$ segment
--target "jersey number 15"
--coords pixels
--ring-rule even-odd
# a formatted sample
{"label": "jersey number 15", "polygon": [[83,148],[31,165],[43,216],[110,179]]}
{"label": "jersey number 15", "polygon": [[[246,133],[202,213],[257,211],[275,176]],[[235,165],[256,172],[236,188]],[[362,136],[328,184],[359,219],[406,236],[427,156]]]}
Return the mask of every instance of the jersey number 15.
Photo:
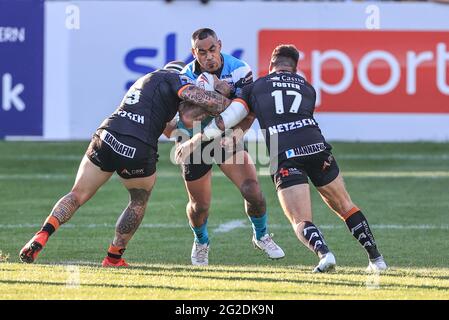
{"label": "jersey number 15", "polygon": [[[283,114],[285,109],[284,106],[283,95],[283,91],[281,90],[276,90],[271,93],[272,94],[270,95],[274,97],[275,103],[275,107],[277,115],[278,114]],[[298,113],[300,105],[302,100],[302,96],[299,92],[291,90],[287,90],[285,95],[289,95],[294,96],[294,99],[290,107],[289,113]]]}

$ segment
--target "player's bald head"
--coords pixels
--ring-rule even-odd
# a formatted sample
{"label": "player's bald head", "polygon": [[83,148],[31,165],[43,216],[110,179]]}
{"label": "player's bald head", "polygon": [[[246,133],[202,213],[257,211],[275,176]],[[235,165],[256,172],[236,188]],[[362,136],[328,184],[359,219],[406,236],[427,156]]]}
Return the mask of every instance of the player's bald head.
{"label": "player's bald head", "polygon": [[290,44],[280,44],[273,50],[270,63],[270,68],[289,68],[292,72],[296,72],[299,58],[299,52],[295,46]]}
{"label": "player's bald head", "polygon": [[192,40],[192,49],[191,49],[193,57],[195,58],[200,67],[202,72],[206,71],[212,73],[217,71],[222,66],[221,47],[221,41],[217,37],[216,33],[211,29],[207,28],[203,28],[195,31],[192,35],[191,42]]}
{"label": "player's bald head", "polygon": [[191,42],[192,48],[195,48],[195,43],[199,40],[203,40],[209,37],[211,37],[215,39],[216,40],[218,40],[218,38],[214,30],[213,30],[209,28],[202,28],[193,32],[193,33],[191,37]]}

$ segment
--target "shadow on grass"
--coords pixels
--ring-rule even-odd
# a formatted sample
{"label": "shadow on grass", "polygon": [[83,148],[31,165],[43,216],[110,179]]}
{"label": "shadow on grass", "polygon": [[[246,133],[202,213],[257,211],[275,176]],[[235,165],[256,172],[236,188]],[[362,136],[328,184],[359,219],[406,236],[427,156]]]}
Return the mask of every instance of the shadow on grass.
{"label": "shadow on grass", "polygon": [[[402,278],[403,277],[411,277],[424,279],[445,280],[449,280],[449,276],[441,275],[423,274],[424,271],[419,272],[414,270],[406,270],[408,271],[395,269],[390,267],[387,271],[382,274],[383,276],[394,277]],[[354,270],[342,269],[341,267],[338,271],[339,274],[346,275],[369,275],[369,273],[361,272],[359,272]]]}
{"label": "shadow on grass", "polygon": [[[134,289],[157,289],[177,291],[181,291],[192,292],[192,291],[205,292],[211,291],[216,292],[234,292],[253,293],[267,293],[263,290],[249,289],[228,289],[206,288],[198,288],[200,289],[191,288],[168,286],[142,285],[125,285],[104,283],[100,284],[92,284],[80,283],[78,287],[106,288],[121,289],[125,288]],[[22,281],[16,280],[0,280],[0,284],[19,285],[25,285],[54,286],[67,287],[69,290],[69,286],[63,282],[56,282],[38,281],[26,280]],[[336,294],[321,292],[314,292],[307,289],[307,294],[313,295],[332,296],[341,296],[346,294]],[[297,292],[279,291],[274,290],[269,293],[280,294],[294,294]],[[70,290],[73,290],[73,286],[70,285]],[[304,294],[304,292],[298,292],[298,294]]]}
{"label": "shadow on grass", "polygon": [[[106,271],[111,274],[123,275],[124,271],[132,271],[132,274],[138,276],[150,276],[159,277],[169,272],[171,277],[176,278],[196,278],[202,280],[237,281],[235,282],[248,281],[263,283],[293,283],[299,286],[308,285],[334,286],[360,288],[366,287],[369,280],[372,274],[350,270],[340,269],[336,273],[326,274],[307,275],[310,271],[304,267],[296,269],[293,267],[283,267],[284,271],[268,270],[233,270],[229,268],[221,267],[199,267],[174,265],[164,266],[140,266],[125,268],[110,268]],[[384,289],[403,289],[438,290],[449,291],[449,286],[424,285],[415,285],[410,283],[396,284],[383,282],[379,284],[379,288]],[[379,281],[382,281],[382,277],[405,277],[428,278],[440,280],[444,280],[449,277],[432,275],[426,276],[418,273],[398,270],[393,269],[380,275]],[[126,285],[105,284],[104,286],[110,286],[120,288],[144,288],[178,290],[198,290],[179,287]],[[270,276],[285,273],[285,270],[293,272],[300,272],[309,277],[306,279],[294,279],[288,278],[281,279]],[[89,267],[97,269],[103,269],[97,264],[82,262],[70,262],[72,263],[46,265],[40,264],[35,266],[49,267],[73,265]],[[334,276],[338,277],[340,275],[351,275],[366,276],[362,279],[352,280],[328,278]],[[231,275],[215,275],[220,272],[242,274],[264,274],[268,275],[264,277],[237,276]],[[246,289],[242,290],[224,289],[206,289],[212,291],[225,291],[234,292],[238,291],[247,292],[262,292],[258,290]],[[86,286],[102,286],[101,284],[82,284]],[[63,283],[45,283],[49,284],[60,285],[66,285]],[[284,294],[287,292],[283,291],[278,293]],[[197,289],[200,291],[204,289]]]}

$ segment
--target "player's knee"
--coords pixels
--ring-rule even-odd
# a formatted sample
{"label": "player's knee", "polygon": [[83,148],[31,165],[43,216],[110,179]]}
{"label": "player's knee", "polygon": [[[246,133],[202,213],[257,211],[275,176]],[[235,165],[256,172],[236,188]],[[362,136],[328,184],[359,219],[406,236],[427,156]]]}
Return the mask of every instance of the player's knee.
{"label": "player's knee", "polygon": [[92,194],[91,193],[81,189],[75,187],[71,190],[70,194],[72,198],[78,205],[79,206],[81,206],[89,200],[92,196]]}
{"label": "player's knee", "polygon": [[207,214],[207,211],[208,213],[210,207],[210,203],[206,202],[196,201],[189,201],[189,202],[187,205],[187,213],[189,214],[196,215],[200,215]]}
{"label": "player's knee", "polygon": [[129,189],[130,199],[130,203],[134,206],[138,206],[145,207],[148,201],[151,191],[148,191],[144,189]]}
{"label": "player's knee", "polygon": [[260,201],[264,198],[260,188],[259,183],[255,180],[252,179],[248,179],[244,181],[240,187],[240,191],[243,197],[249,202]]}
{"label": "player's knee", "polygon": [[351,200],[343,199],[340,201],[336,202],[335,206],[337,207],[333,208],[339,215],[344,216],[347,212],[351,211],[354,207],[356,207],[354,203]]}
{"label": "player's knee", "polygon": [[252,179],[246,179],[240,187],[240,192],[244,198],[252,208],[252,211],[263,213],[266,211],[266,204],[264,196],[257,181]]}

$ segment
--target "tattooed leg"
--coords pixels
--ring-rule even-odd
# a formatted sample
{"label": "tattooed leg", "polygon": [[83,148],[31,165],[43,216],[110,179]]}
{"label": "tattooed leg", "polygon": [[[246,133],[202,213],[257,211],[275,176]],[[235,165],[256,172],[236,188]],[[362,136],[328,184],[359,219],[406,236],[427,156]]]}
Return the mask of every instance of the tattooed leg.
{"label": "tattooed leg", "polygon": [[80,206],[79,201],[73,192],[70,193],[61,198],[55,205],[52,210],[52,211],[45,221],[40,231],[40,232],[45,231],[50,237],[59,227],[59,226],[69,221]]}
{"label": "tattooed leg", "polygon": [[51,213],[51,216],[55,217],[59,222],[61,225],[65,223],[70,220],[73,215],[80,206],[76,198],[73,193],[69,193],[59,200],[54,207]]}
{"label": "tattooed leg", "polygon": [[43,226],[21,250],[19,256],[21,261],[27,263],[33,263],[42,249],[44,248],[50,236],[58,229],[60,225],[68,221],[79,207],[79,202],[72,192],[63,197],[57,202],[52,211],[45,221]]}
{"label": "tattooed leg", "polygon": [[125,248],[127,244],[132,237],[139,226],[144,216],[147,204],[151,191],[147,191],[143,189],[129,189],[130,197],[130,201],[127,207],[119,218],[116,225],[116,230],[115,237],[113,242],[113,246]]}

